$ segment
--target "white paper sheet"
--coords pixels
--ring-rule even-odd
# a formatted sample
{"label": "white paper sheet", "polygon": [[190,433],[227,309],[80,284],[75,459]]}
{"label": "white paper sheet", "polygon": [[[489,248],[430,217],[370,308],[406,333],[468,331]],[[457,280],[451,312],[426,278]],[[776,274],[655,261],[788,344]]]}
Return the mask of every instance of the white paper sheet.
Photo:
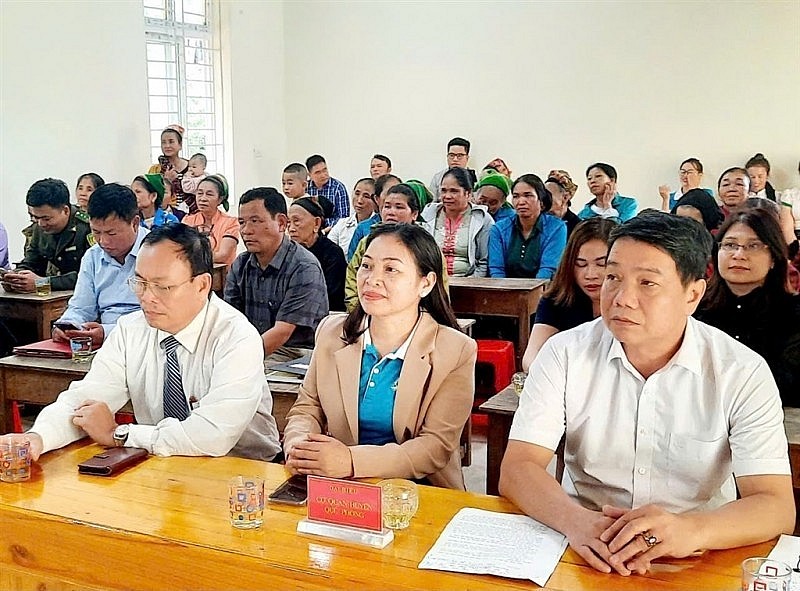
{"label": "white paper sheet", "polygon": [[[798,566],[798,561],[800,558],[800,537],[785,535],[781,535],[776,545],[770,553],[768,557],[771,559],[780,561],[785,563],[794,569]],[[790,591],[800,591],[800,572],[793,572],[790,587]]]}
{"label": "white paper sheet", "polygon": [[528,579],[543,587],[554,570],[567,545],[566,537],[554,530],[526,516],[500,513],[471,508],[465,508],[458,511],[434,544],[417,568],[477,574],[488,574],[511,578]]}

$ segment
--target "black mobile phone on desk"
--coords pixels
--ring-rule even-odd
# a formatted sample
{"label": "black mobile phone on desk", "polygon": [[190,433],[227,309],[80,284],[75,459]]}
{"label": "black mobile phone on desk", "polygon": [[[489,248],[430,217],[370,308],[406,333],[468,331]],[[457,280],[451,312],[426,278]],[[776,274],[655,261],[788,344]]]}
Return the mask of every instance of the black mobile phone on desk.
{"label": "black mobile phone on desk", "polygon": [[306,475],[295,475],[284,482],[268,496],[268,501],[276,503],[280,503],[298,506],[306,504],[308,494],[307,487],[307,479]]}

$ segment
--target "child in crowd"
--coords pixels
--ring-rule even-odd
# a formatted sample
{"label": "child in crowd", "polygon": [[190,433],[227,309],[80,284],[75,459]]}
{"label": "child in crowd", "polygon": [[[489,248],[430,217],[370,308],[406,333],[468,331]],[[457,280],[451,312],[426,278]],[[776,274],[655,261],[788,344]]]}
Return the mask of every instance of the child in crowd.
{"label": "child in crowd", "polygon": [[201,153],[196,153],[189,159],[188,172],[181,180],[181,185],[185,194],[195,195],[200,182],[207,177],[206,171],[207,159],[205,155]]}
{"label": "child in crowd", "polygon": [[292,163],[285,167],[282,176],[282,187],[283,193],[287,200],[287,208],[295,200],[305,197],[310,198],[322,208],[326,218],[330,217],[334,210],[333,204],[330,200],[323,196],[312,196],[307,193],[308,183],[308,170],[302,163]]}

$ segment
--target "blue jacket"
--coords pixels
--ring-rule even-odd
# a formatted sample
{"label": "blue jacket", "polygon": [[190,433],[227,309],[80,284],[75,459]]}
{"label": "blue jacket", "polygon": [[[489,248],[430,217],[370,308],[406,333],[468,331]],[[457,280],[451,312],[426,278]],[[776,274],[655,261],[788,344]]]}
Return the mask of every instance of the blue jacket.
{"label": "blue jacket", "polygon": [[370,217],[357,225],[350,242],[346,255],[347,263],[351,260],[361,239],[369,235],[372,226],[381,221],[381,217],[376,213]]}
{"label": "blue jacket", "polygon": [[[566,223],[551,214],[541,214],[537,223],[541,231],[539,238],[540,244],[541,259],[536,278],[551,279],[557,268],[566,245],[567,237]],[[489,276],[500,278],[506,277],[506,259],[511,239],[512,231],[517,219],[516,214],[514,217],[498,220],[491,231],[489,241],[489,252],[488,256]]]}
{"label": "blue jacket", "polygon": [[[610,205],[618,212],[619,216],[611,218],[624,222],[634,217],[636,214],[638,206],[636,198],[623,196],[617,193],[613,198]],[[596,204],[596,199],[591,199],[577,215],[582,220],[589,219],[598,215],[590,208]]]}
{"label": "blue jacket", "polygon": [[516,216],[516,211],[509,203],[505,202],[496,212],[492,217],[493,217],[496,223],[502,220],[502,219],[513,218]]}
{"label": "blue jacket", "polygon": [[169,223],[179,223],[178,218],[173,214],[160,208],[156,208],[151,228],[148,228],[145,224],[143,216],[140,222],[140,226],[149,229],[159,227]]}

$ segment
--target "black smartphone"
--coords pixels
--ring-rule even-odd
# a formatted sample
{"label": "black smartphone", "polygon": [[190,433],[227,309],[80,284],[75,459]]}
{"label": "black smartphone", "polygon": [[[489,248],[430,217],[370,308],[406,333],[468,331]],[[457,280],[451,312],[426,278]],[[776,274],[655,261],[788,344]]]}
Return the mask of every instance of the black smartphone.
{"label": "black smartphone", "polygon": [[308,492],[307,489],[307,477],[304,475],[295,475],[284,482],[267,497],[270,502],[287,504],[300,506],[306,504]]}
{"label": "black smartphone", "polygon": [[70,322],[55,322],[54,325],[57,329],[58,328],[63,331],[80,331],[83,329]]}

